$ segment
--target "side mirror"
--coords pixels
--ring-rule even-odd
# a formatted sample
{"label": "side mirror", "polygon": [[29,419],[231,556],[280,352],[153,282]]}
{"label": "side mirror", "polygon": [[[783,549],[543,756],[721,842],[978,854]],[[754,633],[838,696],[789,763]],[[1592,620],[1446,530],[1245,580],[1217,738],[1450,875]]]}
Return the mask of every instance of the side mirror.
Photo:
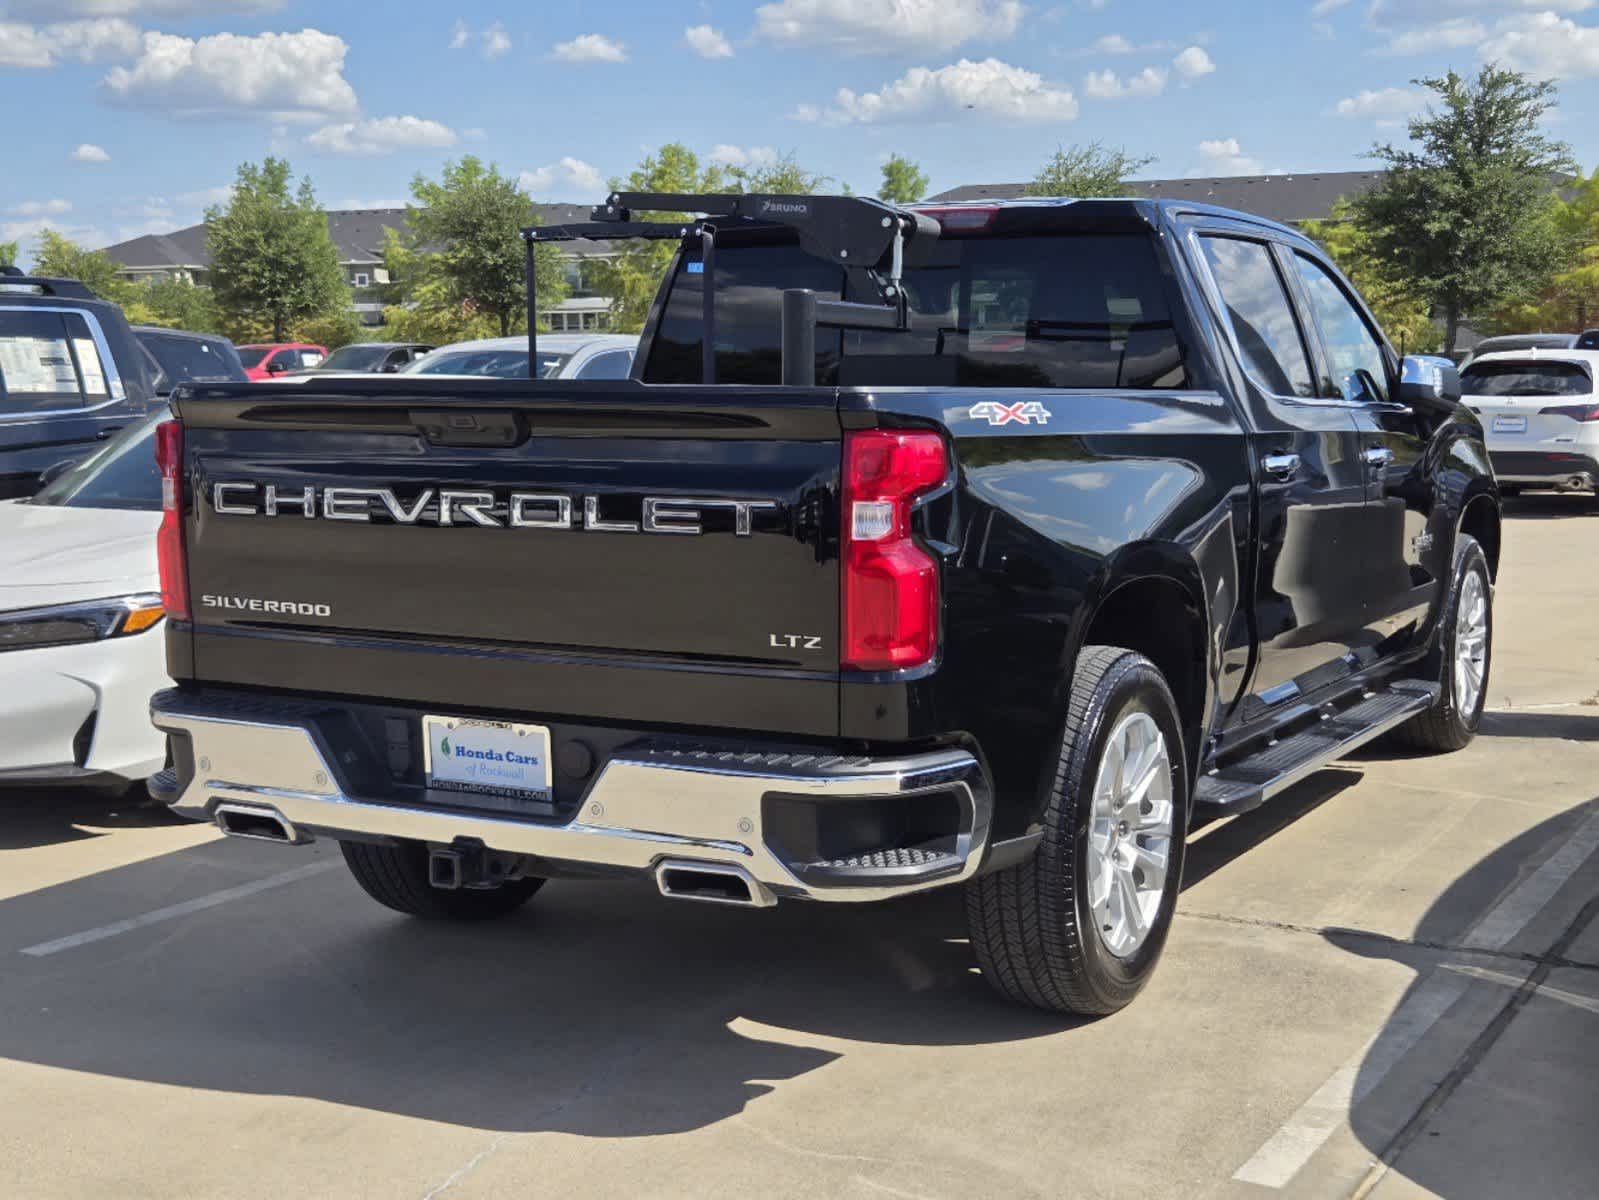
{"label": "side mirror", "polygon": [[1451,411],[1459,405],[1463,392],[1458,368],[1448,358],[1426,355],[1406,356],[1401,365],[1401,378],[1397,398],[1400,403],[1416,408],[1438,411]]}
{"label": "side mirror", "polygon": [[267,364],[266,369],[267,373],[272,374],[281,374],[286,372],[287,368],[283,362],[278,360],[273,360]]}
{"label": "side mirror", "polygon": [[402,364],[396,361],[390,361],[384,363],[380,368],[380,373],[395,373],[399,371]]}

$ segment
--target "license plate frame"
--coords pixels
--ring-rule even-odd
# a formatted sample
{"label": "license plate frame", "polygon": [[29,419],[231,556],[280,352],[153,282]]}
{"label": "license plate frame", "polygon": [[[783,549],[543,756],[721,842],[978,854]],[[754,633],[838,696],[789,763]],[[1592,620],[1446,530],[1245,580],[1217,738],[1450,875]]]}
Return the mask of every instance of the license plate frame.
{"label": "license plate frame", "polygon": [[1527,431],[1527,417],[1523,415],[1512,416],[1508,415],[1497,415],[1492,418],[1491,433],[1521,434]]}
{"label": "license plate frame", "polygon": [[[550,732],[547,726],[430,713],[422,717],[424,783],[428,788],[470,794],[485,794],[541,804],[553,803],[553,787]],[[472,740],[462,743],[463,736]]]}

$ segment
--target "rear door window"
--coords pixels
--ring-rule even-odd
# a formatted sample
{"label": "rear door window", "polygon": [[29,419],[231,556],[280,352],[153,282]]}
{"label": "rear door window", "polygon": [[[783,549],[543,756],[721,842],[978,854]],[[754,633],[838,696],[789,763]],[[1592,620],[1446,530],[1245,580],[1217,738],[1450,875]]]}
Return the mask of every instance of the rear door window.
{"label": "rear door window", "polygon": [[630,370],[632,355],[630,351],[622,350],[597,354],[581,367],[577,377],[584,380],[619,380],[628,378]]}
{"label": "rear door window", "polygon": [[1581,364],[1550,361],[1497,361],[1475,363],[1462,373],[1463,392],[1467,395],[1493,397],[1538,396],[1589,396],[1594,392],[1592,376]]}
{"label": "rear door window", "polygon": [[0,414],[41,413],[78,410],[111,400],[106,368],[86,320],[80,313],[16,308],[0,310]]}
{"label": "rear door window", "polygon": [[1247,369],[1271,394],[1312,399],[1317,393],[1304,343],[1288,297],[1267,244],[1233,237],[1205,236],[1199,240],[1224,303]]}
{"label": "rear door window", "polygon": [[[1182,389],[1188,380],[1153,241],[1145,234],[1095,233],[1016,237],[944,237],[932,249],[930,259],[904,271],[904,283],[911,310],[911,328],[905,333],[818,328],[816,378],[819,385]],[[853,288],[843,269],[809,255],[794,244],[718,246],[716,261],[716,330],[718,383],[776,384],[781,376],[781,293],[788,288],[808,288],[823,297],[870,301],[876,298]],[[650,383],[696,383],[701,377],[703,268],[687,255],[679,264],[643,377]]]}

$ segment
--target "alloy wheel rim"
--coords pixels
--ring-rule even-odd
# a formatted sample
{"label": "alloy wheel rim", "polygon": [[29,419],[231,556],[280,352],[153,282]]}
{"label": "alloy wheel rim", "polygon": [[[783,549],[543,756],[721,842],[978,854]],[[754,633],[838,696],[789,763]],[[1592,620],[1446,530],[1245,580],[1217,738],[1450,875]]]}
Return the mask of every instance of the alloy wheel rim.
{"label": "alloy wheel rim", "polygon": [[1472,570],[1464,577],[1457,605],[1454,664],[1455,697],[1458,710],[1464,719],[1469,720],[1476,711],[1486,680],[1488,645],[1488,615],[1487,594],[1479,574]]}
{"label": "alloy wheel rim", "polygon": [[1164,894],[1171,852],[1174,811],[1171,762],[1166,740],[1155,720],[1146,712],[1134,712],[1120,719],[1107,740],[1094,785],[1088,841],[1088,902],[1099,938],[1111,955],[1125,959],[1143,946],[1157,918]]}

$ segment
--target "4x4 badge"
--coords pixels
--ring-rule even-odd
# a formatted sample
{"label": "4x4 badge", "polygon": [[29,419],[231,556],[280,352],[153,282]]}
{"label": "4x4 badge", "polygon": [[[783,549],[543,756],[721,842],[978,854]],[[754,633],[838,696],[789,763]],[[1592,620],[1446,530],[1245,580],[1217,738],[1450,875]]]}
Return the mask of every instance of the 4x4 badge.
{"label": "4x4 badge", "polygon": [[1001,426],[1014,422],[1026,425],[1034,423],[1046,426],[1051,415],[1041,402],[1035,401],[1017,402],[1009,405],[991,401],[986,401],[970,407],[969,416],[973,419],[984,419],[992,426]]}

